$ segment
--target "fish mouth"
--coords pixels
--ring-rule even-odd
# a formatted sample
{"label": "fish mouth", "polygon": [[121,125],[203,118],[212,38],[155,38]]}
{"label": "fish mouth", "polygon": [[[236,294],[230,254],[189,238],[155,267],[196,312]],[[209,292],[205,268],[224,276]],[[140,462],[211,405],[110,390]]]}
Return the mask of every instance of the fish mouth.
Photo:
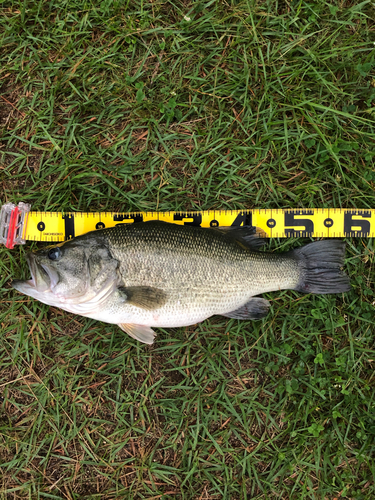
{"label": "fish mouth", "polygon": [[35,254],[30,253],[25,257],[28,264],[31,276],[31,279],[25,281],[17,280],[13,281],[12,286],[20,292],[32,295],[32,291],[40,293],[51,292],[59,280],[56,272],[47,265],[39,264],[35,255]]}
{"label": "fish mouth", "polygon": [[27,284],[32,287],[37,288],[36,269],[36,262],[35,257],[31,254],[26,255],[26,260],[28,264],[31,276],[31,280],[26,281]]}

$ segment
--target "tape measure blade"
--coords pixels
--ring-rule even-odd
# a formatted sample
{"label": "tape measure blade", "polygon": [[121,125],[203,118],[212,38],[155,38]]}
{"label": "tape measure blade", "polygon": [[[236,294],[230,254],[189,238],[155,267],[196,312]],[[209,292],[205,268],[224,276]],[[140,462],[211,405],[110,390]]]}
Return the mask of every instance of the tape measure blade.
{"label": "tape measure blade", "polygon": [[62,241],[96,229],[111,227],[120,224],[151,220],[162,220],[167,222],[208,227],[240,225],[249,224],[259,227],[270,237],[306,236],[335,238],[340,237],[375,237],[375,209],[348,209],[315,208],[311,209],[268,209],[234,210],[183,211],[169,212],[133,212],[129,213],[99,212],[84,213],[36,212],[29,212],[24,232],[24,239],[35,241]]}

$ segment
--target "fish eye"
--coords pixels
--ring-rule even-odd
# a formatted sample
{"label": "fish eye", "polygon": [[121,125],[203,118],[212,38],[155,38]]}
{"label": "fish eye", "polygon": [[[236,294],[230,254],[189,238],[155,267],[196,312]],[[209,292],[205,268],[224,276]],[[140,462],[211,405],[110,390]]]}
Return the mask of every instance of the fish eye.
{"label": "fish eye", "polygon": [[61,251],[59,247],[54,247],[56,248],[51,248],[48,252],[48,258],[51,260],[57,260],[59,259],[61,255]]}

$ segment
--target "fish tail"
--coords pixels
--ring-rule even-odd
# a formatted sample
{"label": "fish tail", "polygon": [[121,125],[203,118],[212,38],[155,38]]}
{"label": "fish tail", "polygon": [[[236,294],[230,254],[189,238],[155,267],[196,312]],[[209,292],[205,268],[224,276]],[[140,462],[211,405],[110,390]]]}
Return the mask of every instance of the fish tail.
{"label": "fish tail", "polygon": [[340,269],[344,265],[345,251],[345,242],[337,240],[323,240],[311,243],[307,245],[291,251],[291,255],[298,260],[300,271],[300,278],[295,290],[306,293],[325,294],[346,292],[350,290],[350,282],[349,277]]}

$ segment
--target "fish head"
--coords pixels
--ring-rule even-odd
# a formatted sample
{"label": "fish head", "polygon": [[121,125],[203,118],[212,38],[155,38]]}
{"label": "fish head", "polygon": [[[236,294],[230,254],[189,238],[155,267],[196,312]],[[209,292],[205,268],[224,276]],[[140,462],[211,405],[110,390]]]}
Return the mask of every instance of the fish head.
{"label": "fish head", "polygon": [[107,248],[88,241],[78,241],[72,240],[65,243],[47,247],[34,253],[29,253],[26,257],[31,275],[31,279],[26,281],[16,280],[12,282],[13,288],[42,302],[60,307],[70,304],[79,304],[92,300],[96,297],[101,296],[117,283],[117,272],[118,262],[112,258]]}

